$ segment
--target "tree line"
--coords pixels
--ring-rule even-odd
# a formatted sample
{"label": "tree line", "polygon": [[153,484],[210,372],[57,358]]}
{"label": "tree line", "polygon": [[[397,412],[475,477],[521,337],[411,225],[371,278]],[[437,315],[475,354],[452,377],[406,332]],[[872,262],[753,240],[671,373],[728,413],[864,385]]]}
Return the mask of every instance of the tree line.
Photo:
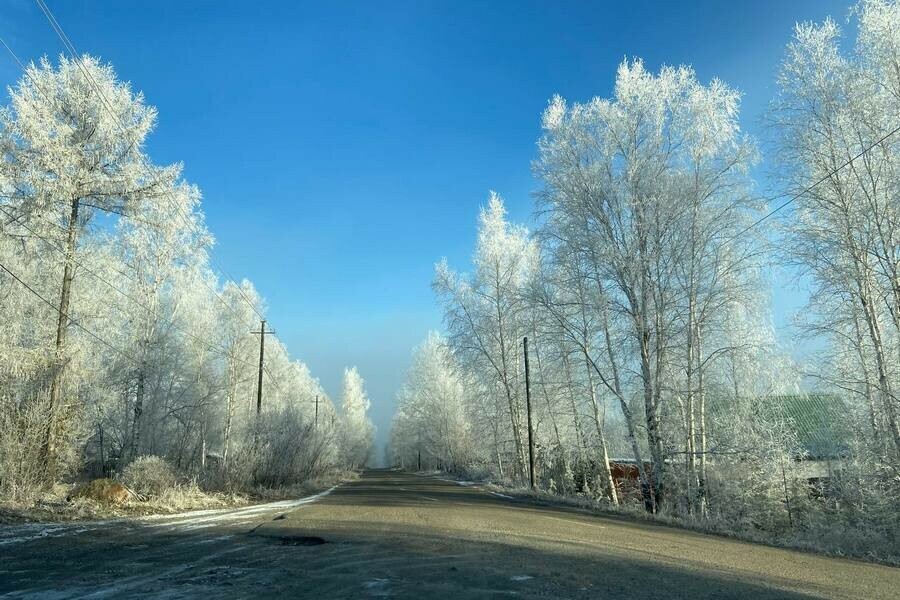
{"label": "tree line", "polygon": [[146,141],[156,124],[157,112],[107,65],[90,56],[63,58],[55,65],[46,59],[26,67],[0,114],[0,386],[0,500],[26,500],[55,482],[77,473],[110,474],[145,454],[163,457],[183,473],[220,487],[275,486],[298,482],[333,469],[365,464],[373,438],[364,383],[355,368],[346,371],[340,411],[305,364],[291,358],[278,338],[266,339],[264,380],[265,396],[259,415],[256,406],[259,336],[252,333],[265,317],[265,303],[250,281],[221,280],[211,265],[213,238],[204,223],[200,190],[182,177],[182,164],[155,166],[146,152]]}
{"label": "tree line", "polygon": [[[444,314],[446,335],[432,334],[415,352],[391,433],[390,458],[397,465],[442,469],[526,483],[528,463],[523,337],[528,337],[538,484],[542,489],[566,495],[584,495],[612,506],[631,504],[686,521],[767,538],[791,537],[864,555],[875,547],[894,556],[900,524],[893,506],[900,494],[900,399],[900,12],[900,3],[886,0],[864,0],[851,13],[859,33],[846,50],[836,22],[798,24],[777,75],[778,91],[766,118],[773,134],[767,164],[778,166],[772,179],[785,195],[766,200],[754,178],[762,156],[759,142],[739,128],[740,93],[718,78],[703,84],[690,66],[666,67],[651,73],[639,59],[620,63],[611,97],[571,103],[556,95],[545,108],[534,171],[537,182],[534,231],[508,221],[501,197],[493,192],[481,212],[471,273],[455,272],[445,260],[437,265],[433,287]],[[791,268],[812,291],[790,334],[809,350],[798,363],[773,331],[771,274],[775,268]]]}

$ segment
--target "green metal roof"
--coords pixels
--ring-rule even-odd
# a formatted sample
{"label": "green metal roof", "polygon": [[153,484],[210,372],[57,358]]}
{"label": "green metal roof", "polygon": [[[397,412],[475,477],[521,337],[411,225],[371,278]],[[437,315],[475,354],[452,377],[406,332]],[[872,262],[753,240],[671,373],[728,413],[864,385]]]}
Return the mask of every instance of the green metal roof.
{"label": "green metal roof", "polygon": [[848,455],[849,447],[846,441],[850,439],[851,433],[848,423],[849,412],[845,401],[839,395],[811,393],[805,394],[768,396],[760,399],[760,410],[767,416],[784,420],[785,424],[792,429],[806,457],[820,459],[837,458]]}

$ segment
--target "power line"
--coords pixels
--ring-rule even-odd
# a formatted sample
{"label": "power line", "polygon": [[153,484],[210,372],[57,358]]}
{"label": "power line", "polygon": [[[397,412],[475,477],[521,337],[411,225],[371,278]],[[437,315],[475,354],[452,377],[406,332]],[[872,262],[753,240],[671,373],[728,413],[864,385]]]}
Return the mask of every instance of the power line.
{"label": "power line", "polygon": [[[43,0],[35,0],[55,32],[79,69],[85,76],[91,86],[101,98],[103,106],[123,133],[127,133],[126,129],[112,109],[111,104],[96,81],[87,69],[82,64],[78,51],[49,8]],[[262,320],[264,317],[255,305],[246,295],[241,287],[216,259],[210,254],[209,259],[227,279],[234,282],[241,297]],[[189,230],[194,228],[192,223],[177,204],[173,202],[172,207],[185,223]],[[153,169],[143,154],[139,154],[139,158],[152,180]]]}
{"label": "power line", "polygon": [[847,166],[852,164],[856,160],[860,158],[877,146],[882,143],[900,130],[900,124],[898,126],[880,138],[840,165],[824,175],[819,179],[784,202],[777,207],[761,217],[734,236],[730,239],[735,239],[774,215],[803,196]]}
{"label": "power line", "polygon": [[140,362],[133,356],[121,349],[108,342],[98,335],[69,316],[69,314],[63,312],[60,307],[46,298],[11,270],[0,262],[0,268],[10,275],[12,278],[22,285],[44,303],[55,310],[64,317],[68,323],[71,323],[108,348],[122,355],[135,364],[139,366]]}
{"label": "power line", "polygon": [[[277,379],[271,373],[268,366],[264,364],[263,368],[265,373],[269,378],[270,383],[274,386],[279,394],[283,393]],[[270,332],[274,335],[275,332]]]}
{"label": "power line", "polygon": [[[73,256],[71,261],[77,266],[81,268],[108,287],[134,303],[149,315],[153,314],[153,309],[141,300],[136,298],[108,280]],[[207,341],[195,335],[186,329],[170,322],[171,328],[182,333],[191,339],[199,343],[209,350],[216,352],[225,358],[231,358],[227,349]],[[66,251],[62,246],[53,242],[24,223],[18,221],[19,225],[53,249],[65,255]],[[138,285],[135,279],[123,271],[115,269],[121,276]],[[106,306],[112,306],[119,310],[122,314],[126,314],[123,308],[116,303],[108,302]],[[13,215],[0,205],[0,211],[12,220]],[[235,360],[255,367],[255,363],[236,357]]]}
{"label": "power line", "polygon": [[18,65],[25,74],[30,78],[30,77],[24,64],[20,61],[18,57],[15,53],[9,46],[1,36],[0,39],[0,44],[2,44]]}
{"label": "power line", "polygon": [[[31,82],[34,87],[47,102],[52,104],[51,100],[43,89],[36,81],[17,55],[1,37],[0,42],[20,67],[25,75]],[[220,293],[203,280],[203,285],[212,292],[219,302],[236,316],[241,317],[231,305],[225,301]],[[233,283],[244,301],[249,305],[254,312],[259,313],[255,306],[248,299],[240,285],[232,278],[227,275],[220,265],[219,270]],[[123,217],[155,228],[156,225],[145,221],[132,214],[116,213]],[[190,232],[195,232],[189,219],[184,216],[178,205],[173,202],[171,206],[177,211],[187,225]],[[112,115],[121,132],[126,133],[122,125],[105,103],[104,107]],[[80,71],[88,78],[93,79],[87,71],[76,58],[75,61]],[[153,170],[143,155],[139,155],[145,169]],[[105,96],[99,88],[94,88],[106,103]],[[208,253],[208,257],[213,264],[218,264],[212,255]],[[195,231],[201,234],[203,232]]]}

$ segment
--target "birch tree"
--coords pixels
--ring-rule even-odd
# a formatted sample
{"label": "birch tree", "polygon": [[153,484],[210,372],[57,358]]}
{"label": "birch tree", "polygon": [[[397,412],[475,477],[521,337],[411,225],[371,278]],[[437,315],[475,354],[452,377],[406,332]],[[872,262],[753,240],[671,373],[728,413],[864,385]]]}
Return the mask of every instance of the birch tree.
{"label": "birch tree", "polygon": [[[433,331],[413,353],[413,361],[398,395],[398,414],[392,425],[403,437],[392,435],[393,444],[392,455],[403,463],[420,465],[423,456],[427,464],[452,472],[461,472],[472,465],[474,455],[468,416],[469,395],[445,340]],[[405,438],[404,445],[399,444]]]}
{"label": "birch tree", "polygon": [[779,130],[779,158],[785,166],[784,176],[790,190],[798,192],[788,230],[791,256],[805,269],[815,286],[811,305],[818,318],[810,323],[818,331],[826,333],[841,347],[848,345],[855,350],[858,374],[841,386],[853,390],[869,402],[871,437],[885,440],[885,452],[895,460],[900,456],[900,403],[897,398],[900,357],[900,210],[897,200],[900,183],[900,137],[886,135],[896,127],[900,109],[900,6],[895,2],[872,0],[858,4],[859,33],[855,47],[846,57],[840,47],[841,32],[835,22],[798,24],[779,77],[780,93],[773,106],[773,119]]}
{"label": "birch tree", "polygon": [[[589,285],[595,314],[599,308],[607,344],[614,340],[608,324],[614,320],[626,335],[618,356],[609,355],[609,364],[602,370],[594,363],[596,375],[619,400],[627,424],[631,422],[625,377],[634,372],[639,387],[651,463],[648,504],[655,509],[665,498],[667,451],[664,417],[672,401],[684,406],[685,437],[694,490],[703,490],[692,458],[698,455],[696,418],[700,413],[700,433],[703,427],[702,357],[703,320],[714,312],[728,282],[740,281],[740,277],[724,277],[725,269],[738,274],[753,267],[744,263],[753,250],[736,250],[733,237],[751,212],[746,174],[755,154],[751,143],[738,133],[736,92],[717,80],[703,87],[689,67],[664,67],[657,76],[647,72],[639,60],[620,64],[613,98],[568,106],[559,96],[553,99],[544,114],[540,156],[534,168],[545,185],[540,198],[548,217],[545,237],[586,264],[586,274],[572,285]],[[679,346],[686,350],[683,361],[674,354]],[[638,447],[634,445],[635,458],[640,462]]]}
{"label": "birch tree", "polygon": [[527,330],[527,311],[526,287],[537,266],[537,248],[524,228],[510,225],[506,220],[502,198],[492,191],[487,205],[480,213],[478,239],[473,260],[475,271],[468,277],[455,274],[445,260],[437,265],[433,287],[445,310],[445,322],[449,332],[449,343],[458,361],[479,378],[488,394],[495,395],[503,405],[508,426],[503,428],[512,440],[516,476],[525,481],[527,463],[524,442],[524,380],[521,365],[521,341]]}

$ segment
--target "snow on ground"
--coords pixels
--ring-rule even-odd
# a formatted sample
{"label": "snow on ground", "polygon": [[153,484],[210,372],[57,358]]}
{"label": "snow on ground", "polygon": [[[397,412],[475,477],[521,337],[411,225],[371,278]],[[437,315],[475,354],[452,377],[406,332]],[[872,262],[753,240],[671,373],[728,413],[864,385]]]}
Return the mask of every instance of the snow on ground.
{"label": "snow on ground", "polygon": [[478,489],[482,491],[486,491],[495,496],[510,500],[516,500],[516,498],[512,496],[488,489],[489,484],[486,482],[476,482],[464,480],[458,480],[439,477],[434,477],[438,480],[453,483],[457,485]]}
{"label": "snow on ground", "polygon": [[462,480],[458,480],[445,478],[437,477],[437,479],[443,481],[453,483],[461,486],[468,487],[477,487],[480,485],[476,482]]}
{"label": "snow on ground", "polygon": [[515,498],[511,496],[497,492],[493,491],[489,492],[496,496],[506,499],[514,500]]}
{"label": "snow on ground", "polygon": [[273,502],[235,509],[208,509],[165,515],[156,515],[131,519],[122,519],[95,521],[77,521],[62,523],[31,523],[6,527],[0,530],[0,546],[22,543],[44,538],[59,537],[93,531],[108,526],[142,527],[167,531],[189,531],[211,527],[224,523],[239,525],[251,523],[257,516],[291,510],[316,501],[328,495],[338,486],[336,485],[320,493],[302,498]]}

